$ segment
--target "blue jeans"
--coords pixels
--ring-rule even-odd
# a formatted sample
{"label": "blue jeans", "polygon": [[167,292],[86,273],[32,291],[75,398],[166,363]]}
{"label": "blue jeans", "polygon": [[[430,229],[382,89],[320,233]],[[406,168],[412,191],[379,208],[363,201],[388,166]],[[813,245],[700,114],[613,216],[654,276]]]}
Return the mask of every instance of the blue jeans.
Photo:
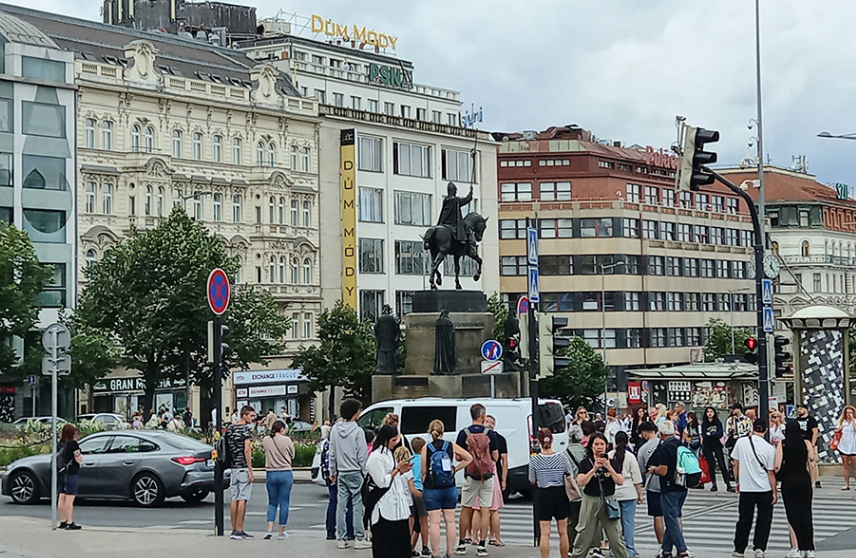
{"label": "blue jeans", "polygon": [[[327,537],[331,539],[336,537],[336,518],[338,495],[337,485],[333,484],[328,484],[327,488],[329,497],[326,515],[326,527]],[[347,528],[346,539],[354,539],[353,514],[353,505],[350,500],[347,505],[346,518]]]}
{"label": "blue jeans", "polygon": [[337,539],[346,540],[346,512],[348,504],[352,502],[353,508],[353,519],[354,535],[357,540],[363,540],[365,535],[364,517],[364,505],[362,499],[362,487],[364,480],[364,475],[361,471],[340,472],[337,478],[338,495],[337,504]]}
{"label": "blue jeans", "polygon": [[267,513],[267,522],[274,522],[276,516],[277,508],[279,508],[279,522],[281,526],[285,526],[288,520],[291,490],[293,486],[293,473],[290,469],[283,471],[269,471],[266,475],[266,485],[269,501]]}
{"label": "blue jeans", "polygon": [[638,501],[634,500],[619,501],[618,503],[620,508],[622,533],[628,553],[630,557],[639,556],[635,548],[635,541],[634,537],[635,525],[635,514]]}
{"label": "blue jeans", "polygon": [[666,553],[671,553],[673,546],[678,553],[685,552],[687,548],[679,521],[681,514],[682,507],[687,497],[687,492],[683,490],[671,492],[662,492],[660,496],[665,528],[662,546],[662,550]]}

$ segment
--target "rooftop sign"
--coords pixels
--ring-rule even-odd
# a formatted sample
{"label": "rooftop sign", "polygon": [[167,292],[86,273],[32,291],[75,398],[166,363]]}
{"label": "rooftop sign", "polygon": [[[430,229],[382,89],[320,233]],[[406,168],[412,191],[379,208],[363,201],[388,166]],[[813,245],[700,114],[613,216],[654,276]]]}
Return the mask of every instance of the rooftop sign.
{"label": "rooftop sign", "polygon": [[662,148],[656,150],[651,146],[647,146],[645,152],[645,163],[649,165],[673,170],[677,170],[680,164],[680,158],[663,150]]}
{"label": "rooftop sign", "polygon": [[337,37],[347,42],[352,41],[357,41],[377,47],[382,48],[390,48],[395,49],[398,38],[394,36],[376,32],[375,30],[368,30],[355,24],[351,27],[337,23],[330,19],[325,20],[322,16],[314,14],[311,17],[311,31],[314,33],[323,33],[330,37]]}

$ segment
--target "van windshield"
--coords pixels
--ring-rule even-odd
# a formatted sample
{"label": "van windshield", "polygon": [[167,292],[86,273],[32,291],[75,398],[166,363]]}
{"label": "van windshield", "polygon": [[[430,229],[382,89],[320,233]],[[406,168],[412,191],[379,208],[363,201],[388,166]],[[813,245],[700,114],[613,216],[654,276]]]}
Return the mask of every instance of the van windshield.
{"label": "van windshield", "polygon": [[381,407],[363,413],[357,421],[360,426],[364,428],[368,428],[374,430],[378,430],[382,424],[385,417],[388,413],[393,413],[394,409],[391,407]]}
{"label": "van windshield", "polygon": [[406,435],[427,433],[430,422],[437,419],[443,422],[445,432],[455,432],[457,429],[456,419],[457,411],[457,407],[446,407],[434,405],[430,406],[404,406],[402,409],[401,424],[400,425],[401,433]]}
{"label": "van windshield", "polygon": [[540,418],[539,424],[543,427],[549,428],[552,433],[563,433],[566,427],[564,414],[561,405],[553,402],[543,404],[539,404]]}

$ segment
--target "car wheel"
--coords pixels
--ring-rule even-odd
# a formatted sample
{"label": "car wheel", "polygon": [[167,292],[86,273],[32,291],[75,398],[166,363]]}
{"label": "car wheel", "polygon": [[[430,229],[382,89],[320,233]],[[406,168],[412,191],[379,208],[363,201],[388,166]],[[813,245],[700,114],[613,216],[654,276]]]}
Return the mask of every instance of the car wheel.
{"label": "car wheel", "polygon": [[182,494],[181,498],[187,502],[192,503],[198,503],[202,501],[209,495],[209,491],[205,490],[200,490],[195,492],[187,494]]}
{"label": "car wheel", "polygon": [[158,477],[151,473],[143,473],[134,478],[132,485],[131,493],[133,501],[140,507],[156,507],[163,503],[165,497],[163,484]]}
{"label": "car wheel", "polygon": [[14,474],[10,480],[11,486],[11,495],[14,502],[18,504],[35,504],[40,498],[38,482],[34,474],[29,471],[22,471]]}

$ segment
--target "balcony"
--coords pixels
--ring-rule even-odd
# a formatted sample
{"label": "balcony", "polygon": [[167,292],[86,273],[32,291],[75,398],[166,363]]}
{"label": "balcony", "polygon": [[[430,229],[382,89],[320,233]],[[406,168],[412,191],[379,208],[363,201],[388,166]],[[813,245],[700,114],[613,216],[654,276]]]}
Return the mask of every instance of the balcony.
{"label": "balcony", "polygon": [[837,256],[827,255],[815,255],[813,256],[783,256],[782,258],[785,263],[790,264],[827,264],[847,266],[856,266],[856,257]]}
{"label": "balcony", "polygon": [[481,141],[492,142],[491,136],[487,132],[432,122],[400,117],[381,113],[377,113],[330,105],[319,105],[320,114],[324,115],[388,125],[468,138],[475,138],[477,133]]}

